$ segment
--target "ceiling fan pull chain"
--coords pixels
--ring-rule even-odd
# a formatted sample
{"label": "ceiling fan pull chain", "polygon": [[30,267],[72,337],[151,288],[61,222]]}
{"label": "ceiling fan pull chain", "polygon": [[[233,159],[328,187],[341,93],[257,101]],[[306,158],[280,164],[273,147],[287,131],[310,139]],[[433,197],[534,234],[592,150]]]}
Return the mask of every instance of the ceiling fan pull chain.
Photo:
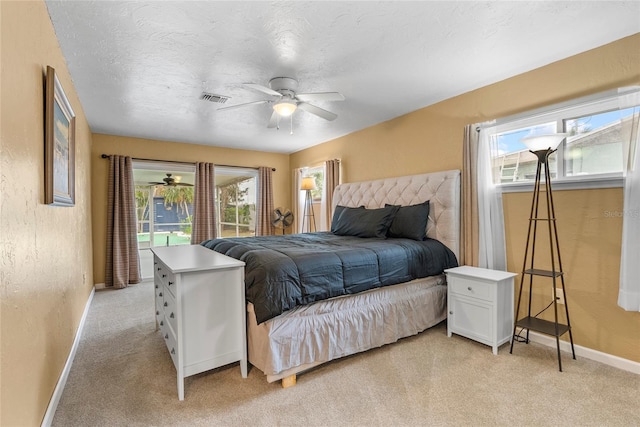
{"label": "ceiling fan pull chain", "polygon": [[291,115],[290,118],[290,135],[293,135],[293,115]]}

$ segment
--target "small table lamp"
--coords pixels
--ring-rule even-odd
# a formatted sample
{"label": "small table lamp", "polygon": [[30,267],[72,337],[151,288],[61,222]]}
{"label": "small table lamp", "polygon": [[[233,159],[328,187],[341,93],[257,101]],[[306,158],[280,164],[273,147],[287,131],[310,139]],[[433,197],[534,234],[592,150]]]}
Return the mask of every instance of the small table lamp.
{"label": "small table lamp", "polygon": [[307,226],[307,232],[311,232],[311,221],[313,221],[313,230],[317,231],[315,222],[315,218],[313,210],[312,201],[311,191],[316,189],[315,180],[314,176],[306,176],[302,178],[300,189],[306,192],[305,199],[304,213],[303,218],[302,227],[302,231],[305,232],[305,219]]}

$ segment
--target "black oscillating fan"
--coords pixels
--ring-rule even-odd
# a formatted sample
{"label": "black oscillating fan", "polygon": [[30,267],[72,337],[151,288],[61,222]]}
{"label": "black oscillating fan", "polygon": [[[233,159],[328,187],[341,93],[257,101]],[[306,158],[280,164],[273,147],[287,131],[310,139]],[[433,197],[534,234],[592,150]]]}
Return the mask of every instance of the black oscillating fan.
{"label": "black oscillating fan", "polygon": [[287,227],[291,226],[294,220],[294,214],[288,209],[284,209],[279,207],[274,210],[272,216],[272,225],[277,228],[282,229],[282,234],[284,235]]}

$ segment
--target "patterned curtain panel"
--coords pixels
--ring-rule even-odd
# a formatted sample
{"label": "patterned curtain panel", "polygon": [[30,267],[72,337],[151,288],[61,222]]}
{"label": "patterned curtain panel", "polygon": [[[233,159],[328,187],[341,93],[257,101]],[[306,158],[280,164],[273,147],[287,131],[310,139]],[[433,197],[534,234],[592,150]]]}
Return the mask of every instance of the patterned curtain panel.
{"label": "patterned curtain panel", "polygon": [[203,241],[216,238],[215,197],[214,174],[214,165],[211,163],[197,162],[196,167],[194,193],[194,206],[193,210],[191,244],[199,244]]}
{"label": "patterned curtain panel", "polygon": [[272,223],[271,217],[274,210],[272,180],[272,169],[269,167],[259,167],[258,172],[259,176],[258,179],[256,216],[256,236],[275,235],[275,228]]}
{"label": "patterned curtain panel", "polygon": [[479,141],[478,132],[475,125],[467,125],[464,130],[463,151],[463,164],[461,180],[461,234],[460,255],[459,264],[463,265],[478,266],[478,250],[479,246],[478,239],[479,235],[478,214],[477,208],[478,204],[477,195],[477,175],[478,145]]}
{"label": "patterned curtain panel", "polygon": [[331,225],[333,201],[333,193],[336,186],[340,184],[340,161],[336,159],[332,160],[328,160],[325,162],[323,194],[322,204],[321,225],[320,229],[326,231],[330,230]]}
{"label": "patterned curtain panel", "polygon": [[141,274],[137,240],[135,191],[133,175],[133,166],[131,157],[126,156],[110,155],[109,160],[107,234],[105,287],[123,288],[141,281]]}

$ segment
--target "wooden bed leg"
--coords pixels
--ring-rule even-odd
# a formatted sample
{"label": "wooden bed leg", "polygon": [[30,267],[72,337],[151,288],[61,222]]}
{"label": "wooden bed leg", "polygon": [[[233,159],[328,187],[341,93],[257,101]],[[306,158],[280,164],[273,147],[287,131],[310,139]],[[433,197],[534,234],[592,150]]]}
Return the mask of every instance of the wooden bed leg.
{"label": "wooden bed leg", "polygon": [[296,385],[296,374],[294,374],[287,377],[283,378],[282,379],[282,387],[285,388],[291,387]]}

